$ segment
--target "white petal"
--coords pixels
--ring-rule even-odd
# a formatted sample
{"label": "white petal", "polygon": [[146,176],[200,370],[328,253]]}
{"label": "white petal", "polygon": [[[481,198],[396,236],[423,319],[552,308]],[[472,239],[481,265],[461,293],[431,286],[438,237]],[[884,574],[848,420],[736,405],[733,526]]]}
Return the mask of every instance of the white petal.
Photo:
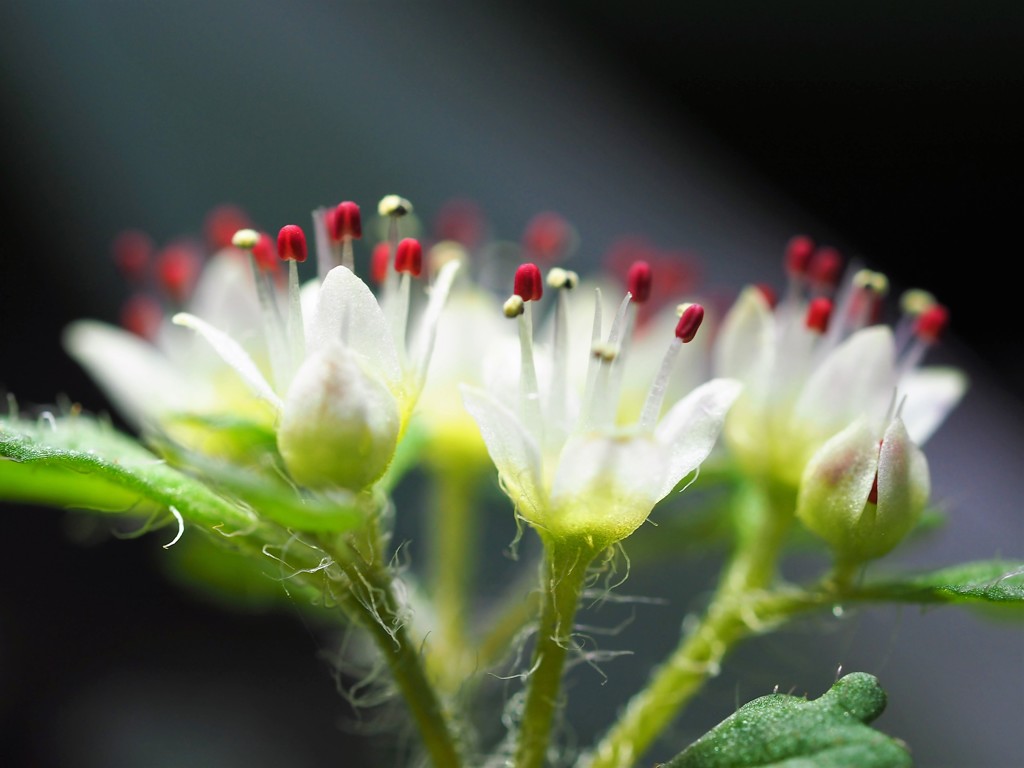
{"label": "white petal", "polygon": [[587,534],[609,542],[619,541],[629,535],[644,522],[661,496],[658,492],[667,470],[668,459],[661,445],[646,435],[610,435],[599,433],[573,435],[565,444],[555,473],[550,496],[549,516],[540,523],[558,535]]}
{"label": "white petal", "polygon": [[442,267],[430,289],[430,296],[427,306],[418,322],[419,330],[413,346],[412,359],[418,387],[422,387],[428,369],[434,346],[435,337],[440,316],[448,296],[459,265],[459,261],[449,261]]}
{"label": "white petal", "polygon": [[234,249],[225,249],[212,256],[203,267],[187,308],[191,314],[203,318],[209,323],[233,335],[239,332],[259,327],[261,312],[256,292],[250,258]]}
{"label": "white petal", "polygon": [[742,389],[741,383],[733,379],[715,379],[700,386],[674,405],[660,421],[655,431],[656,441],[667,454],[668,461],[666,474],[661,481],[657,498],[663,498],[684,477],[698,466],[710,453],[721,431],[726,414]]}
{"label": "white petal", "polygon": [[194,408],[207,401],[210,391],[204,384],[184,375],[153,345],[137,336],[119,328],[95,321],[83,320],[72,323],[64,332],[63,343],[69,355],[79,363],[109,396],[124,417],[136,427],[148,418],[157,417],[166,412]]}
{"label": "white petal", "polygon": [[874,326],[856,332],[830,352],[809,378],[794,408],[794,417],[804,427],[824,438],[835,433],[857,418],[865,415],[870,426],[880,432],[888,406],[892,399],[895,385],[894,357],[895,351],[893,335],[887,326]]}
{"label": "white petal", "polygon": [[765,378],[771,369],[774,346],[775,322],[770,308],[761,292],[753,287],[748,287],[741,294],[722,322],[714,352],[714,369],[717,376],[736,378],[746,383],[767,382]]}
{"label": "white petal", "polygon": [[514,413],[483,390],[463,385],[461,389],[465,407],[477,424],[490,456],[509,495],[520,507],[520,513],[528,520],[537,520],[544,507],[541,482],[541,468],[539,448],[536,441],[527,431]]}
{"label": "white petal", "polygon": [[899,397],[905,399],[901,413],[902,418],[912,441],[918,445],[923,445],[941,424],[949,413],[959,402],[966,392],[968,384],[967,376],[959,369],[933,367],[916,370],[901,381],[899,387]]}
{"label": "white petal", "polygon": [[178,313],[171,319],[174,324],[189,328],[200,334],[222,358],[225,362],[233,368],[256,395],[265,400],[279,410],[282,406],[282,402],[244,349],[231,337],[200,319],[188,313]]}
{"label": "white petal", "polygon": [[374,295],[362,280],[346,267],[339,266],[330,270],[321,287],[314,321],[307,340],[311,352],[322,348],[331,341],[340,341],[355,353],[394,389],[399,389],[402,382],[402,370],[390,327]]}

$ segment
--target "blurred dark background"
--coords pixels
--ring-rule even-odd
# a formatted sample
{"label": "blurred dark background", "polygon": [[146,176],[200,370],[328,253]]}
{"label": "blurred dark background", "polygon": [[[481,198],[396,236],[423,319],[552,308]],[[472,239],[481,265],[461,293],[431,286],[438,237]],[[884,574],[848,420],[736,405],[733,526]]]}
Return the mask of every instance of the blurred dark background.
{"label": "blurred dark background", "polygon": [[[1016,2],[669,2],[373,3],[189,1],[172,4],[41,0],[0,5],[3,187],[0,293],[0,386],[27,403],[48,403],[64,392],[96,412],[110,405],[60,349],[60,330],[83,315],[115,321],[124,291],[109,256],[109,243],[122,227],[142,227],[159,242],[200,229],[207,210],[223,201],[241,204],[266,229],[307,220],[310,208],[347,197],[369,207],[390,191],[410,197],[426,221],[451,196],[472,196],[487,210],[496,233],[514,240],[532,214],[549,208],[564,212],[581,231],[581,259],[594,264],[617,235],[635,232],[701,256],[711,285],[778,279],[778,258],[788,235],[804,231],[889,274],[897,287],[926,286],[952,308],[952,335],[934,357],[967,366],[976,386],[929,448],[936,493],[951,510],[950,528],[895,561],[928,566],[1024,552],[1024,516],[1020,515],[1024,357],[1017,326],[1021,167],[1024,6]],[[295,765],[373,764],[337,726],[349,714],[319,653],[329,646],[295,615],[248,617],[228,615],[167,584],[159,569],[159,541],[75,543],[57,512],[4,507],[5,544],[0,575],[0,755],[15,766]],[[1020,630],[962,612],[865,611],[826,637],[810,631],[752,643],[709,690],[705,711],[683,718],[670,745],[680,746],[743,701],[779,687],[818,694],[840,665],[878,673],[892,698],[881,727],[910,741],[921,765],[1004,768],[1020,758],[1016,725],[1024,718],[1024,644]],[[610,665],[608,686],[577,669],[584,691],[574,717],[584,739],[607,724],[611,710],[670,642],[686,605],[642,611],[636,623],[660,622],[663,631],[622,640],[638,654]],[[679,578],[707,584],[706,564],[680,564]],[[639,575],[628,586],[634,594],[659,588]]]}

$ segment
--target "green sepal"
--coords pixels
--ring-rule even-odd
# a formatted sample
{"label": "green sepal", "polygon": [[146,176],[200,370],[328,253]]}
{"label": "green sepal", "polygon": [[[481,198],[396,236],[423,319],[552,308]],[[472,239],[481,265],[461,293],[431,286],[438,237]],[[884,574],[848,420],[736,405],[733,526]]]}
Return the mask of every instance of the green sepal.
{"label": "green sepal", "polygon": [[851,673],[838,680],[827,693],[814,700],[783,694],[772,694],[749,702],[666,764],[662,768],[900,768],[913,764],[904,744],[868,726],[885,708],[886,696],[875,677],[865,673]]}
{"label": "green sepal", "polygon": [[1006,607],[1024,607],[1024,561],[991,560],[966,563],[901,579],[870,582],[854,590],[854,597],[878,600],[918,603],[976,604]]}
{"label": "green sepal", "polygon": [[201,482],[170,466],[166,462],[108,424],[81,414],[57,417],[47,414],[37,422],[0,416],[0,500],[32,503],[63,508],[73,508],[138,516],[175,508],[186,520],[211,528],[218,526],[237,529],[251,527],[256,519],[251,513],[220,496]]}

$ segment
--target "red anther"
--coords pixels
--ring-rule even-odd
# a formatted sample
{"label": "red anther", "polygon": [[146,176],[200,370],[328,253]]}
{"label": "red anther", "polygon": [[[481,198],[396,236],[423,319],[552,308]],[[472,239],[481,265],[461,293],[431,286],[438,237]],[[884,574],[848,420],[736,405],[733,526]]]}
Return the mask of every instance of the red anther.
{"label": "red anther", "polygon": [[810,237],[803,235],[798,235],[791,238],[786,245],[784,256],[785,268],[788,274],[795,277],[806,275],[812,258],[815,251],[815,244]]}
{"label": "red anther", "polygon": [[556,261],[565,256],[572,246],[574,235],[573,229],[566,219],[556,212],[542,212],[531,219],[526,228],[523,238],[523,245],[528,255],[542,262],[549,263]]}
{"label": "red anther", "polygon": [[410,274],[415,277],[420,275],[422,270],[422,248],[418,240],[414,238],[404,238],[398,243],[395,258],[395,268],[397,272]]}
{"label": "red anther", "polygon": [[360,239],[362,235],[360,207],[355,203],[350,201],[343,201],[333,209],[329,211],[326,220],[330,237],[337,242],[347,238],[354,239]]}
{"label": "red anther", "polygon": [[434,227],[437,241],[450,240],[461,243],[468,249],[472,249],[478,246],[484,237],[486,226],[485,217],[479,205],[472,200],[464,199],[453,199],[444,204],[437,216]]}
{"label": "red anther", "polygon": [[824,333],[827,329],[831,316],[833,308],[833,304],[831,300],[823,297],[818,297],[810,301],[805,318],[806,327],[819,333]]}
{"label": "red anther", "polygon": [[538,300],[542,297],[543,289],[543,282],[539,267],[533,263],[524,263],[519,266],[515,274],[513,293],[525,301]]}
{"label": "red anther", "polygon": [[774,288],[770,285],[766,283],[757,283],[754,287],[759,291],[769,307],[774,309],[778,302],[777,294]]}
{"label": "red anther", "polygon": [[189,243],[177,243],[165,247],[158,255],[156,261],[156,274],[160,286],[167,295],[174,301],[180,303],[186,300],[193,286],[200,268],[200,258],[198,250]]}
{"label": "red anther", "polygon": [[840,254],[834,247],[821,247],[815,251],[811,260],[808,273],[814,283],[823,288],[834,288],[837,284],[841,275],[842,267],[842,259]]}
{"label": "red anther", "polygon": [[648,262],[644,261],[636,261],[631,265],[627,274],[627,288],[632,297],[632,301],[638,304],[643,304],[650,298],[652,283],[652,271]]}
{"label": "red anther", "polygon": [[694,303],[687,306],[680,318],[675,329],[675,336],[680,339],[683,343],[688,343],[693,340],[704,318],[704,309],[702,305]]}
{"label": "red anther", "polygon": [[207,241],[211,249],[215,251],[231,246],[234,234],[239,230],[251,227],[250,219],[242,209],[234,205],[225,204],[212,209],[207,215],[204,228]]}
{"label": "red anther", "polygon": [[279,267],[279,258],[277,249],[273,240],[268,233],[261,232],[258,240],[251,252],[257,266],[261,271],[270,272],[275,272]]}
{"label": "red anther", "polygon": [[128,299],[123,306],[120,315],[121,324],[124,329],[143,338],[150,339],[155,338],[163,318],[163,313],[159,301],[147,294],[136,294]]}
{"label": "red anther", "polygon": [[142,231],[136,230],[126,230],[117,235],[112,246],[115,263],[126,279],[133,282],[140,282],[144,279],[147,267],[153,255],[154,245],[150,237]]}
{"label": "red anther", "polygon": [[286,260],[293,260],[297,262],[304,262],[307,257],[307,244],[305,234],[301,227],[293,224],[283,226],[278,234],[277,249],[281,259]]}
{"label": "red anther", "polygon": [[915,324],[915,333],[919,338],[928,343],[935,343],[942,336],[949,321],[949,312],[944,306],[937,304],[923,311],[918,317]]}
{"label": "red anther", "polygon": [[388,273],[390,257],[390,244],[385,241],[377,244],[374,248],[371,255],[371,277],[374,282],[378,284],[383,284],[386,279]]}

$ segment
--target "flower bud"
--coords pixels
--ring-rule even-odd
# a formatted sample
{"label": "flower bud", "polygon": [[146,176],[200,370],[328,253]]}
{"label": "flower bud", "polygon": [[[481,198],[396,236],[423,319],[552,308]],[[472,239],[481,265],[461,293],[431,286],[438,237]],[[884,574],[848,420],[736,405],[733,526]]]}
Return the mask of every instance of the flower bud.
{"label": "flower bud", "polygon": [[298,370],[285,400],[278,432],[278,447],[290,474],[300,484],[313,488],[339,487],[357,491],[367,487],[382,476],[390,463],[397,445],[401,422],[395,398],[383,383],[365,373],[354,354],[339,342],[333,342],[308,358]]}
{"label": "flower bud", "polygon": [[796,514],[807,527],[830,545],[840,563],[854,565],[882,556],[894,548],[916,524],[928,500],[930,489],[929,472],[924,454],[911,440],[901,418],[897,415],[890,422],[880,443],[863,420],[857,420],[830,439],[812,456],[805,469],[799,491]]}

